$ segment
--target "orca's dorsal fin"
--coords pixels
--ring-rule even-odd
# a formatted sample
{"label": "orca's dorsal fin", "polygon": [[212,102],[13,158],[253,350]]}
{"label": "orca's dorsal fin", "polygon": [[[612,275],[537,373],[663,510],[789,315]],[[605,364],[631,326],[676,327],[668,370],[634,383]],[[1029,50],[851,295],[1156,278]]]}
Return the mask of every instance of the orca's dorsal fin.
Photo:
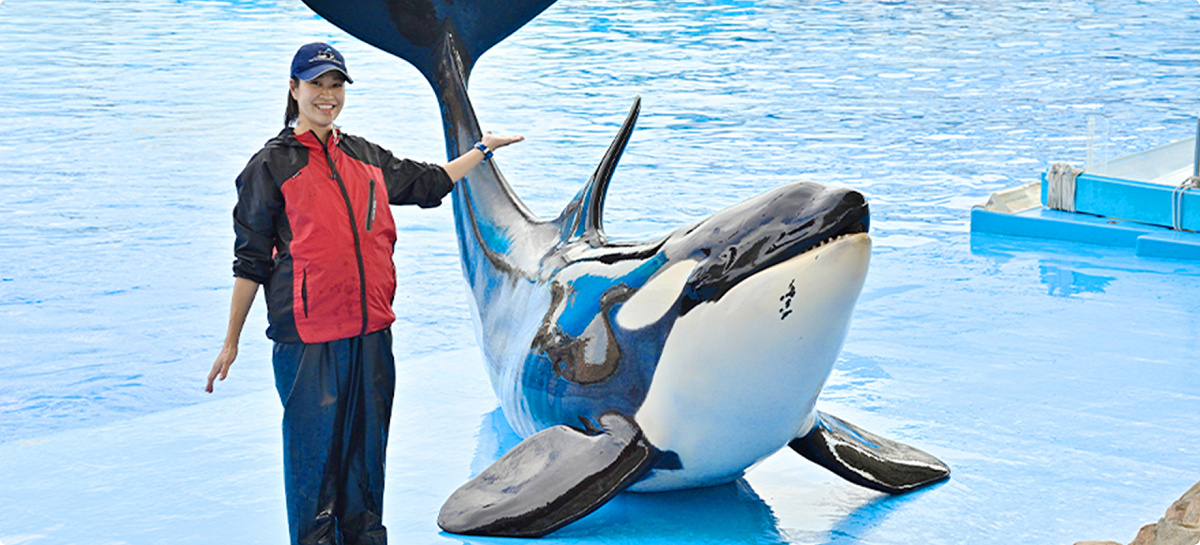
{"label": "orca's dorsal fin", "polygon": [[311,9],[335,25],[365,42],[409,61],[436,87],[436,69],[440,48],[452,39],[465,80],[478,58],[489,49],[520,28],[554,3],[552,0],[303,0]]}
{"label": "orca's dorsal fin", "polygon": [[625,120],[590,179],[584,187],[566,207],[560,216],[555,221],[560,227],[560,237],[564,242],[584,238],[598,244],[604,241],[603,224],[603,208],[610,181],[631,136],[640,111],[640,95],[635,100]]}
{"label": "orca's dorsal fin", "polygon": [[933,456],[914,447],[878,436],[831,415],[818,411],[816,425],[809,433],[790,442],[789,446],[803,456],[855,484],[890,494],[903,494],[946,480],[950,475],[950,468]]}

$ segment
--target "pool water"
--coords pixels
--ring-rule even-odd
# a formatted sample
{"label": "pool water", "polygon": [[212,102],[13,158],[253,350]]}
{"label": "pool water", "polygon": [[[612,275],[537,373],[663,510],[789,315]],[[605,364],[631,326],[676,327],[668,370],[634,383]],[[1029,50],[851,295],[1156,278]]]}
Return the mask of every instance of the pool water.
{"label": "pool water", "polygon": [[[555,216],[588,178],[635,96],[643,98],[642,117],[612,184],[605,212],[605,231],[622,241],[656,236],[790,180],[808,179],[862,190],[872,206],[873,263],[840,360],[818,406],[868,429],[920,446],[952,465],[952,481],[912,496],[889,498],[848,485],[786,451],[772,457],[733,486],[660,495],[627,494],[547,542],[670,543],[1066,543],[1087,539],[1128,540],[1200,477],[1200,264],[1138,258],[1120,249],[969,234],[969,208],[997,190],[1034,180],[1053,160],[1083,164],[1091,120],[1095,147],[1111,158],[1190,136],[1200,109],[1200,2],[870,2],[562,0],[481,59],[471,80],[472,99],[486,130],[524,134],[528,141],[501,151],[496,160],[518,192],[538,215]],[[444,148],[434,95],[413,68],[340,32],[295,1],[0,1],[0,82],[9,130],[0,150],[0,506],[0,543],[277,543],[285,540],[277,420],[262,301],[252,312],[231,377],[208,396],[201,389],[224,336],[231,281],[233,180],[253,152],[281,128],[288,63],[297,45],[314,39],[332,42],[345,54],[354,77],[340,125],[408,157],[440,162]],[[448,206],[433,210],[398,208],[396,343],[401,380],[390,450],[386,520],[394,543],[497,542],[439,534],[433,521],[443,498],[516,441],[496,410],[475,345]]]}

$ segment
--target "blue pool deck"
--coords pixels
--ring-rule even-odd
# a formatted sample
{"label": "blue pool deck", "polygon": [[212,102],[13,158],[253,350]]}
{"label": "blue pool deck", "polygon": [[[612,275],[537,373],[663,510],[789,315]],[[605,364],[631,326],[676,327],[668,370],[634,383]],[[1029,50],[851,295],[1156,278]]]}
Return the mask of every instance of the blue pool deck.
{"label": "blue pool deck", "polygon": [[[1183,261],[1139,258],[1117,249],[981,234],[948,247],[932,243],[902,252],[880,252],[841,360],[822,396],[820,407],[877,432],[917,445],[944,459],[954,470],[951,481],[911,495],[892,498],[850,485],[789,452],[777,453],[733,485],[664,494],[624,494],[596,513],[544,539],[541,543],[704,544],[751,543],[849,544],[1068,543],[1086,539],[1130,540],[1140,526],[1158,519],[1172,500],[1200,479],[1200,382],[1195,379],[1196,354],[1200,352],[1200,268]],[[281,543],[285,540],[279,428],[281,410],[267,377],[250,379],[251,392],[96,427],[68,430],[32,440],[0,445],[0,541],[6,545],[95,543],[100,544]],[[500,416],[471,339],[463,338],[461,349],[399,361],[400,380],[389,451],[385,518],[393,543],[517,543],[511,540],[461,537],[440,533],[435,525],[437,510],[451,491],[514,445],[516,438]],[[244,381],[251,366],[268,366],[262,353],[241,362]]]}

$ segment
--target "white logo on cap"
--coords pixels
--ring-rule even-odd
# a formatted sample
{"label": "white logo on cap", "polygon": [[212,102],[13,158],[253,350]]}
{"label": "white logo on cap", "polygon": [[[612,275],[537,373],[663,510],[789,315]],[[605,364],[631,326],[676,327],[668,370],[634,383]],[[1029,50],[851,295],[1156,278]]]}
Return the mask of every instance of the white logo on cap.
{"label": "white logo on cap", "polygon": [[327,48],[316,55],[309,60],[310,64],[315,61],[325,61],[332,62],[336,64],[340,64],[337,60],[332,50]]}

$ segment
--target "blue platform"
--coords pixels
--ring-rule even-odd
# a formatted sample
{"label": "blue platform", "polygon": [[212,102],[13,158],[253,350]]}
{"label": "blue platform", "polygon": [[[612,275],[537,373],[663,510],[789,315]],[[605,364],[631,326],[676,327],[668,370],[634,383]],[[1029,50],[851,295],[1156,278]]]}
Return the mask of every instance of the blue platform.
{"label": "blue platform", "polygon": [[[971,232],[1060,240],[1090,244],[1133,248],[1137,256],[1193,260],[1200,257],[1200,205],[1200,191],[1179,188],[1179,184],[1190,174],[1195,139],[1188,138],[1090,167],[1074,179],[1073,212],[1049,208],[1050,183],[1046,172],[1041,176],[1041,182],[994,193],[986,205],[973,208],[971,214]],[[1104,173],[1090,172],[1093,168]]]}
{"label": "blue platform", "polygon": [[1137,256],[1195,260],[1200,260],[1200,234],[1173,230],[1168,228],[1132,221],[1111,218],[1084,213],[1074,213],[1040,207],[1017,213],[995,212],[978,207],[971,210],[971,232],[1049,239],[1100,245],[1132,248]]}

